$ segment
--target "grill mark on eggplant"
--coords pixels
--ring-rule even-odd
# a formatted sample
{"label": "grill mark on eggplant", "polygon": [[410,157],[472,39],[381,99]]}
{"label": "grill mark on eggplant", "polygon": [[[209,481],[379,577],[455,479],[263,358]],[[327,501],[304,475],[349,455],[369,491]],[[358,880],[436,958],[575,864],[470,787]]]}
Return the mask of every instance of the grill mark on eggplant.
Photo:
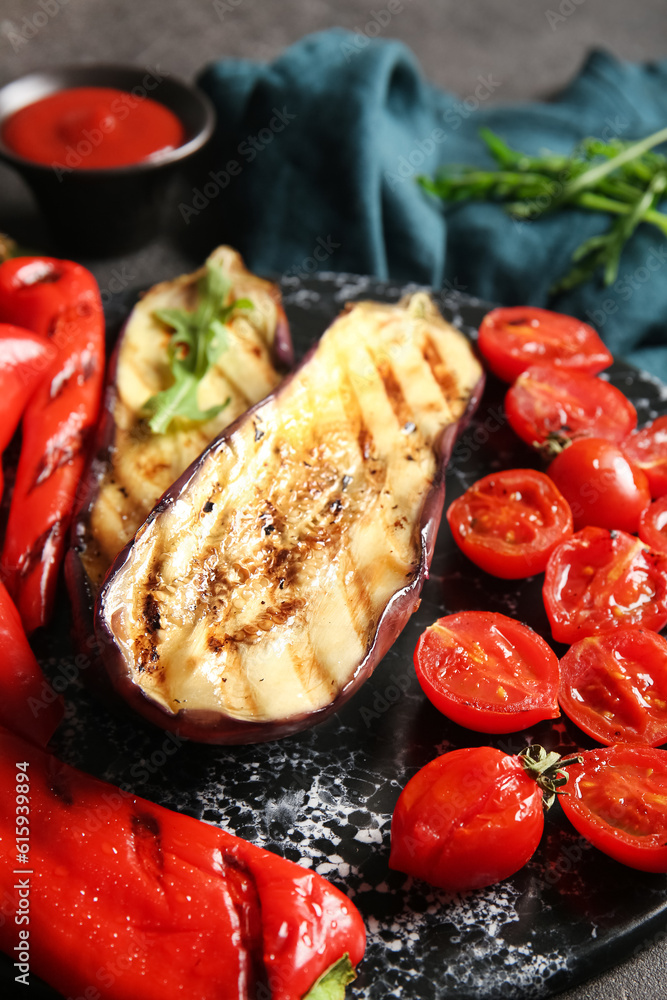
{"label": "grill mark on eggplant", "polygon": [[138,639],[138,651],[136,669],[141,674],[145,673],[154,677],[157,682],[162,675],[159,666],[159,653],[156,645],[154,641],[147,637],[145,640]]}
{"label": "grill mark on eggplant", "polygon": [[451,404],[461,396],[461,389],[456,375],[445,363],[441,357],[431,337],[426,334],[423,341],[422,354],[430,368],[434,378],[448,404]]}
{"label": "grill mark on eggplant", "polygon": [[[365,657],[373,648],[379,620],[391,597],[414,579],[421,562],[421,505],[430,488],[438,459],[432,447],[441,429],[456,418],[450,407],[441,402],[443,361],[410,316],[409,365],[399,380],[387,357],[396,339],[392,330],[384,344],[381,324],[357,344],[353,327],[343,330],[341,340],[326,341],[324,353],[256,413],[208,451],[161,527],[155,521],[140,535],[128,562],[122,566],[120,588],[111,598],[113,610],[128,585],[137,601],[137,568],[151,562],[158,584],[174,594],[173,612],[167,599],[161,606],[161,640],[179,652],[173,668],[182,675],[182,651],[196,625],[196,650],[186,668],[187,695],[171,688],[171,662],[165,649],[160,668],[166,679],[164,690],[138,680],[146,693],[156,692],[161,704],[176,711],[185,698],[193,709],[213,695],[221,713],[245,720],[272,718],[286,691],[298,697],[297,705],[320,707],[352,677],[346,673],[347,655]],[[218,483],[223,482],[214,512],[201,519],[200,512]],[[187,555],[179,559],[179,536],[192,530],[196,534]],[[179,598],[180,580],[187,580],[188,597]],[[331,370],[337,372],[323,393],[322,381]],[[346,635],[336,634],[336,621],[343,622]],[[363,368],[363,350],[375,368]],[[130,628],[142,629],[137,615]],[[313,617],[320,607],[325,617]]]}
{"label": "grill mark on eggplant", "polygon": [[307,629],[304,643],[300,644],[298,650],[293,647],[290,651],[290,657],[295,673],[299,680],[302,690],[309,691],[315,683],[329,682],[332,678],[324,665],[316,655],[309,631]]}
{"label": "grill mark on eggplant", "polygon": [[364,423],[360,414],[360,424],[357,436],[359,447],[364,463],[366,463],[372,457],[373,443],[373,438],[371,433]]}
{"label": "grill mark on eggplant", "polygon": [[227,370],[224,370],[224,376],[226,381],[233,392],[242,405],[243,409],[247,409],[253,401],[252,398],[247,395],[239,385],[231,376]]}
{"label": "grill mark on eggplant", "polygon": [[160,630],[160,611],[159,606],[152,593],[148,593],[145,598],[144,604],[143,617],[148,632],[153,634]]}
{"label": "grill mark on eggplant", "polygon": [[[158,498],[171,483],[174,472],[174,461],[173,454],[165,454],[157,446],[153,435],[149,431],[149,436],[137,435],[129,450],[127,441],[123,442],[120,447],[115,449],[107,478],[107,488],[111,487],[114,477],[118,488],[124,490],[126,500],[118,505],[124,520],[128,521],[128,529],[135,531],[145,519]],[[202,450],[208,442],[207,436],[198,428],[192,428],[188,435]],[[137,489],[138,483],[144,485],[143,491]],[[146,484],[150,486],[149,490],[144,489]],[[164,439],[168,448],[168,439]]]}
{"label": "grill mark on eggplant", "polygon": [[[211,631],[206,640],[207,647],[216,655],[225,653],[225,684],[232,674],[235,688],[242,687],[244,694],[236,693],[247,705],[256,703],[251,685],[241,683],[243,650],[262,640],[264,634],[282,625],[301,608],[303,602],[289,596],[285,591],[285,585],[289,589],[297,578],[301,552],[285,538],[286,528],[284,516],[269,497],[262,497],[254,517],[250,513],[250,523],[230,523],[224,515],[216,525],[212,541],[198,554],[197,561],[202,568],[197,590],[212,593],[212,605],[208,620]],[[261,542],[246,564],[226,561],[217,539],[221,537],[234,542],[237,535],[242,535],[248,527],[251,535]],[[252,586],[263,586],[261,609],[247,616],[243,614],[243,593],[245,585]],[[234,628],[230,627],[235,618],[238,625]]]}
{"label": "grill mark on eggplant", "polygon": [[340,577],[342,581],[346,581],[347,575],[351,574],[349,582],[342,582],[345,601],[348,608],[351,620],[356,633],[360,640],[365,638],[368,629],[363,622],[368,622],[372,606],[372,602],[368,587],[358,565],[357,565],[349,551],[344,551]]}
{"label": "grill mark on eggplant", "polygon": [[[209,647],[217,652],[230,644],[250,645],[261,639],[261,634],[283,624],[301,609],[303,600],[287,596],[285,589],[290,590],[296,585],[301,564],[306,551],[321,542],[317,529],[307,532],[288,547],[280,542],[285,530],[284,518],[268,498],[263,503],[257,522],[257,529],[261,539],[267,536],[267,527],[271,528],[271,541],[261,547],[250,569],[236,562],[231,567],[233,575],[216,573],[210,583],[216,598],[226,610],[223,619],[223,624],[233,611],[235,589],[252,578],[258,581],[271,584],[272,594],[268,594],[261,613],[248,620],[236,631],[226,629],[222,639],[209,636]],[[155,632],[160,626],[159,609],[150,594],[145,603],[144,615],[148,632]],[[213,556],[220,564],[217,542],[212,542],[199,556],[199,564],[204,564]],[[155,586],[155,572],[147,582],[147,586]],[[204,590],[206,583],[203,579],[199,589]],[[325,503],[324,511],[328,510],[330,505]]]}
{"label": "grill mark on eggplant", "polygon": [[[304,524],[294,537],[288,536],[286,520],[271,496],[260,496],[256,517],[249,522],[250,537],[260,538],[261,544],[254,554],[252,562],[244,566],[234,562],[226,572],[218,572],[224,561],[215,540],[200,553],[198,561],[203,565],[212,555],[216,560],[216,570],[211,586],[223,612],[215,626],[217,635],[208,637],[208,647],[217,652],[226,651],[225,673],[234,675],[235,688],[243,687],[243,700],[246,706],[256,703],[253,683],[241,681],[243,650],[262,640],[264,634],[282,626],[303,608],[303,600],[289,594],[298,584],[299,572],[310,551],[332,543],[332,503],[339,502],[334,515],[342,514],[343,503],[340,497],[340,476],[337,468],[328,472],[319,469],[319,475],[313,472],[304,483],[304,503],[310,506],[313,496],[322,497],[322,503],[313,520]],[[235,630],[228,627],[234,617],[234,590],[251,580],[265,586],[261,611],[245,620]],[[307,687],[313,680],[313,650],[308,648],[308,655],[297,655],[291,650],[291,660],[303,686]],[[272,449],[273,460],[280,466],[282,459],[282,445],[278,439]],[[217,523],[215,537],[226,536],[235,529]],[[328,681],[328,674],[320,663],[317,668],[318,676]],[[315,455],[312,462],[304,461],[303,466],[308,469],[318,466]],[[318,446],[316,442],[308,442],[314,452]],[[254,424],[252,436],[256,439]]]}
{"label": "grill mark on eggplant", "polygon": [[382,381],[387,398],[400,426],[408,424],[411,420],[413,413],[404,396],[399,382],[390,363],[386,359],[374,360],[375,366]]}
{"label": "grill mark on eggplant", "polygon": [[229,636],[225,636],[225,640],[232,640],[228,643],[225,673],[232,682],[229,690],[225,690],[226,695],[233,701],[237,699],[241,702],[246,711],[257,712],[257,700],[252,686],[242,668],[242,652],[243,646],[235,642]]}
{"label": "grill mark on eggplant", "polygon": [[368,471],[368,464],[372,458],[374,444],[372,434],[365,422],[363,410],[350,373],[343,370],[339,393],[341,398],[343,411],[346,416],[346,434],[353,441],[356,427],[356,436],[359,449],[362,459],[362,467]]}
{"label": "grill mark on eggplant", "polygon": [[139,619],[142,624],[141,630],[137,637],[137,668],[139,672],[156,676],[160,668],[158,647],[158,633],[161,627],[161,617],[160,606],[154,595],[159,578],[159,574],[155,567],[150,567],[145,577],[142,588],[137,592],[144,595],[139,614]]}
{"label": "grill mark on eggplant", "polygon": [[[372,600],[369,589],[359,567],[354,561],[351,552],[344,550],[346,558],[353,573],[350,585],[352,596],[348,597],[347,590],[343,584],[344,596],[356,634],[361,639],[365,632],[363,621],[372,605]],[[347,373],[342,380],[341,393],[344,411],[348,417],[349,435],[353,437],[353,429],[356,424],[360,429],[357,433],[365,471],[369,473],[364,447],[369,444],[369,459],[372,448],[372,437],[365,425],[362,406],[352,380]],[[362,502],[363,486],[355,491],[354,503],[357,510]],[[353,481],[351,477],[344,475],[342,482],[346,491]],[[341,574],[343,581],[345,576]]]}
{"label": "grill mark on eggplant", "polygon": [[281,600],[275,607],[268,608],[266,614],[271,620],[274,625],[283,625],[287,620],[295,615],[303,606],[303,601],[297,598]]}
{"label": "grill mark on eggplant", "polygon": [[[223,263],[237,289],[237,297],[249,296],[258,306],[251,318],[244,316],[239,333],[233,327],[228,356],[239,354],[232,367],[233,379],[226,372],[226,355],[222,356],[211,384],[220,390],[221,400],[233,395],[231,404],[203,428],[183,428],[169,435],[163,446],[156,442],[140,412],[142,386],[146,391],[146,398],[165,386],[160,383],[170,377],[167,364],[161,366],[172,332],[151,317],[155,308],[184,308],[192,311],[198,305],[198,283],[205,269],[153,287],[143,298],[130,321],[119,352],[115,386],[107,388],[105,403],[111,423],[99,460],[101,469],[92,504],[82,519],[79,551],[82,564],[96,591],[117,553],[140,527],[158,498],[209,443],[210,439],[281,381],[272,352],[276,336],[276,324],[285,326],[280,294],[276,287],[250,273],[236,252],[222,247],[212,255]],[[250,371],[248,385],[238,373]]]}

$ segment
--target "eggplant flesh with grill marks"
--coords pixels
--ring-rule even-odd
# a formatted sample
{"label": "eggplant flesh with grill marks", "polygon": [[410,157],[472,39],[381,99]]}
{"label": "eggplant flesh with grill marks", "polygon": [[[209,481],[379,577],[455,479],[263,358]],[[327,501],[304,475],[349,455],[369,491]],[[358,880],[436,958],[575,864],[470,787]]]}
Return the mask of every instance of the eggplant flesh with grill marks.
{"label": "eggplant flesh with grill marks", "polygon": [[95,454],[83,484],[84,497],[73,523],[73,545],[67,557],[66,572],[80,635],[91,629],[94,598],[110,565],[139,528],[162,495],[221,430],[276,387],[293,358],[289,331],[278,287],[247,270],[240,255],[230,247],[220,246],[209,257],[207,263],[221,268],[230,282],[233,299],[249,298],[254,308],[231,316],[227,324],[228,346],[200,381],[197,401],[203,410],[229,399],[228,404],[216,415],[201,423],[177,417],[166,433],[151,433],[144,407],[147,401],[172,383],[173,377],[168,359],[168,347],[173,334],[155,314],[159,309],[195,310],[199,302],[199,285],[206,268],[155,285],[136,304],[123,328],[112,359]]}
{"label": "eggplant flesh with grill marks", "polygon": [[484,381],[481,368],[466,338],[443,319],[428,296],[419,292],[394,305],[363,301],[347,308],[293,374],[274,392],[220,434],[162,499],[115,564],[102,589],[97,608],[97,631],[107,670],[116,689],[148,718],[184,736],[208,742],[241,743],[272,739],[311,726],[340,706],[374,669],[418,605],[421,587],[428,571],[444,499],[444,469],[458,430],[478,401]]}

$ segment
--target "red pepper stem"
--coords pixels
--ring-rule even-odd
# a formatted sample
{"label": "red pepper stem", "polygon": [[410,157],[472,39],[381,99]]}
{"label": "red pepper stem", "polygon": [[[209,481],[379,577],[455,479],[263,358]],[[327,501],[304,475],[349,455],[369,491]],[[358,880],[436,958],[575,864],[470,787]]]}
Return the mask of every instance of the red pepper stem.
{"label": "red pepper stem", "polygon": [[554,751],[548,752],[542,747],[538,745],[531,745],[518,754],[526,772],[533,777],[543,792],[543,803],[545,812],[552,806],[557,795],[564,794],[560,787],[568,783],[568,774],[562,769],[570,765],[583,762],[583,758],[579,755],[564,758]]}

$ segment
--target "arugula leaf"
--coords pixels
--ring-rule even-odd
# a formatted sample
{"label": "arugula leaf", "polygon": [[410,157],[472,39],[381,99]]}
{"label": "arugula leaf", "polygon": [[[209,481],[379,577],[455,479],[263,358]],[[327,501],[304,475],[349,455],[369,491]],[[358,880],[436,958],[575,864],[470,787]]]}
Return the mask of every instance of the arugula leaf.
{"label": "arugula leaf", "polygon": [[568,206],[608,213],[615,218],[607,232],[585,241],[573,253],[573,268],[551,288],[551,294],[571,288],[601,271],[604,285],[609,285],[616,280],[623,248],[641,223],[652,224],[667,237],[667,214],[659,210],[659,204],[667,190],[667,157],[654,151],[654,147],[667,141],[667,127],[637,142],[604,141],[590,137],[582,140],[569,157],[544,151],[540,156],[530,156],[512,149],[499,136],[484,127],[479,134],[498,168],[492,170],[467,166],[447,165],[434,178],[418,177],[418,182],[429,193],[449,202],[472,201],[504,202],[510,215],[518,219],[533,219]]}
{"label": "arugula leaf", "polygon": [[590,238],[582,243],[571,256],[575,267],[551,288],[551,294],[566,290],[585,280],[601,268],[604,274],[604,285],[611,285],[618,276],[621,254],[624,246],[640,223],[645,220],[647,210],[652,208],[667,186],[667,174],[659,171],[654,176],[643,193],[638,194],[629,212],[618,217],[607,232]]}
{"label": "arugula leaf", "polygon": [[154,433],[165,433],[176,416],[199,422],[207,421],[219,413],[230,402],[229,398],[222,403],[204,410],[200,410],[197,398],[199,383],[228,346],[227,322],[238,309],[253,309],[253,304],[247,297],[229,301],[231,283],[220,266],[207,262],[205,274],[198,284],[199,304],[193,312],[177,309],[157,309],[154,316],[174,330],[168,348],[168,354],[173,380],[172,385],[151,397],[144,406],[146,413],[151,415],[149,426]]}
{"label": "arugula leaf", "polygon": [[302,1000],[344,1000],[346,985],[356,978],[356,973],[349,959],[349,954],[345,953],[342,958],[327,969],[319,978]]}

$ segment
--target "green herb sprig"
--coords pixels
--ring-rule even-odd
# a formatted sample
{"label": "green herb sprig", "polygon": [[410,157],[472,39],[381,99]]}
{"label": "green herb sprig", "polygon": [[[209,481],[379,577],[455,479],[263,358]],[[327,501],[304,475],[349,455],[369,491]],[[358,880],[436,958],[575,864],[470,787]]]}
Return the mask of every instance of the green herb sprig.
{"label": "green herb sprig", "polygon": [[507,212],[516,219],[527,220],[570,206],[617,215],[607,232],[584,241],[573,253],[573,268],[550,289],[552,294],[572,288],[601,271],[605,286],[616,281],[623,248],[641,223],[652,224],[667,237],[667,216],[658,208],[667,187],[667,156],[653,152],[653,147],[667,141],[667,127],[639,141],[630,143],[615,140],[607,143],[595,138],[585,138],[569,156],[548,153],[535,157],[514,150],[489,129],[482,128],[480,135],[498,167],[492,171],[470,166],[444,166],[433,179],[419,176],[418,181],[425,190],[446,201],[489,201],[505,203]]}
{"label": "green herb sprig", "polygon": [[233,313],[241,309],[253,309],[253,304],[249,299],[243,298],[229,301],[231,283],[221,268],[208,262],[205,274],[198,284],[199,304],[193,312],[177,309],[155,310],[154,316],[174,330],[168,348],[168,356],[174,384],[150,398],[143,407],[146,413],[152,415],[148,422],[152,431],[157,434],[166,433],[174,417],[184,417],[193,421],[202,422],[212,418],[228,405],[229,398],[222,403],[204,410],[199,409],[197,394],[200,382],[228,346],[227,323]]}

